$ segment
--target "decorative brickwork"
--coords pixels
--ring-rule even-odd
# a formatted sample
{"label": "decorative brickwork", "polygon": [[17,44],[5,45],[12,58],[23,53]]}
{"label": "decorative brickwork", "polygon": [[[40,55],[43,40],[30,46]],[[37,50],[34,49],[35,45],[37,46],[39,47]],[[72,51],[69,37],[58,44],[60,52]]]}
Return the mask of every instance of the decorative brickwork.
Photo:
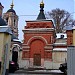
{"label": "decorative brickwork", "polygon": [[[35,21],[26,21],[27,26],[26,24],[24,31],[23,29],[24,35],[24,41],[22,47],[23,51],[22,52],[22,58],[25,59],[33,59],[32,62],[29,63],[32,63],[34,65],[39,65],[35,62],[38,60],[34,59],[38,57],[39,59],[39,64],[41,64],[41,65],[44,64],[44,60],[48,60],[52,61],[52,54],[54,39],[54,34],[53,36],[54,32],[53,24],[52,20],[40,20],[42,21],[37,20]],[[42,60],[43,58],[43,62]],[[41,63],[40,62],[41,59]]]}
{"label": "decorative brickwork", "polygon": [[67,46],[74,44],[73,43],[73,31],[71,30],[67,30],[66,34],[67,32]]}

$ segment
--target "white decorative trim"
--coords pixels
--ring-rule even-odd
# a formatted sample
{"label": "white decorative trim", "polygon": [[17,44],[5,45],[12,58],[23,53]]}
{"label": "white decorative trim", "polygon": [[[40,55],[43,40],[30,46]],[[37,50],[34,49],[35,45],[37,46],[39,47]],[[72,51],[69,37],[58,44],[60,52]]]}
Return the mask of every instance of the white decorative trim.
{"label": "white decorative trim", "polygon": [[31,48],[28,46],[24,46],[21,48]]}
{"label": "white decorative trim", "polygon": [[46,45],[48,43],[46,39],[44,37],[40,36],[34,36],[32,37],[28,40],[27,45],[28,45],[30,41],[34,38],[41,38],[45,41]]}
{"label": "white decorative trim", "polygon": [[55,43],[53,44],[57,46],[58,45],[62,46],[61,45],[63,46],[64,44],[66,47],[67,43],[66,42],[64,43]]}
{"label": "white decorative trim", "polygon": [[[17,44],[13,44],[11,49],[12,51],[15,46],[16,46],[17,49],[18,49],[17,52],[18,51],[22,48]],[[14,50],[15,52],[16,50]]]}
{"label": "white decorative trim", "polygon": [[13,44],[13,46],[16,46],[21,47],[17,44]]}
{"label": "white decorative trim", "polygon": [[29,53],[29,50],[22,50],[24,51],[28,51]]}
{"label": "white decorative trim", "polygon": [[44,50],[47,52],[52,52],[52,50],[48,49],[50,50]]}
{"label": "white decorative trim", "polygon": [[3,27],[6,28],[10,26],[0,26],[1,27]]}
{"label": "white decorative trim", "polygon": [[43,32],[54,30],[54,28],[34,28],[30,29],[24,29],[22,30],[23,32],[28,31],[30,32],[35,31],[39,31],[37,32],[41,31],[45,31]]}
{"label": "white decorative trim", "polygon": [[54,47],[52,46],[46,46],[43,48],[48,49],[52,49]]}
{"label": "white decorative trim", "polygon": [[26,44],[22,44],[22,46],[29,46]]}
{"label": "white decorative trim", "polygon": [[35,22],[33,23],[40,22],[53,22],[53,19],[42,19],[40,20],[26,20],[26,22],[30,23]]}
{"label": "white decorative trim", "polygon": [[67,48],[54,48],[53,51],[67,51]]}

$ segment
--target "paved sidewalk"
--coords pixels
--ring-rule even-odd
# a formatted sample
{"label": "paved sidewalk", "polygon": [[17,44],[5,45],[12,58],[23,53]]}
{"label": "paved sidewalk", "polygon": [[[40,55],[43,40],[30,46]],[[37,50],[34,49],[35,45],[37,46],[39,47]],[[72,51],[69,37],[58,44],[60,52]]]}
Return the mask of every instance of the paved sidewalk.
{"label": "paved sidewalk", "polygon": [[55,74],[55,73],[59,74],[63,74],[64,73],[59,70],[32,70],[34,71],[28,70],[30,71],[23,70],[19,70],[15,72],[16,74],[19,73],[29,73],[30,74],[31,73],[36,74],[34,73],[43,74]]}
{"label": "paved sidewalk", "polygon": [[8,75],[64,75],[63,72],[62,72],[59,70],[27,70],[21,69],[23,70],[17,70],[15,73],[11,74]]}

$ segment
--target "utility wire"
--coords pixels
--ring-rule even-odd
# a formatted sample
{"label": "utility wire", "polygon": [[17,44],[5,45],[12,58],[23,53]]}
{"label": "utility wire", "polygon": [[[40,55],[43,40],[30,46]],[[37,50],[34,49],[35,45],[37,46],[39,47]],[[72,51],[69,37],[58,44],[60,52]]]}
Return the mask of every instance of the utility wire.
{"label": "utility wire", "polygon": [[[20,16],[39,16],[37,15],[17,15]],[[2,16],[4,16],[3,14]],[[5,15],[6,15],[6,14],[5,13]],[[13,14],[13,16],[14,16],[14,15]]]}
{"label": "utility wire", "polygon": [[36,15],[18,15],[21,16],[38,16]]}

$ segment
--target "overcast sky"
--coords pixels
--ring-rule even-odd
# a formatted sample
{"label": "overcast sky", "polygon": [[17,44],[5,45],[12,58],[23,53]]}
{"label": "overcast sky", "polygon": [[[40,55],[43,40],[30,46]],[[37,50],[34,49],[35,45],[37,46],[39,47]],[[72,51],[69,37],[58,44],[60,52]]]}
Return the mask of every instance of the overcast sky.
{"label": "overcast sky", "polygon": [[[23,34],[22,30],[24,29],[26,19],[27,20],[36,20],[37,16],[39,13],[40,8],[39,5],[42,0],[13,0],[14,2],[14,9],[19,17],[19,23],[18,21],[19,25],[18,24],[19,28],[19,39],[22,40],[23,40]],[[74,13],[73,13],[75,9],[74,8],[74,0],[43,0],[45,5],[44,10],[45,12],[52,11],[50,10],[58,8],[63,9],[73,14],[74,16]],[[0,0],[0,1],[4,7],[3,12],[4,14],[9,8],[10,10],[10,6],[12,2],[12,0]],[[27,15],[37,15],[35,16],[25,16]]]}

